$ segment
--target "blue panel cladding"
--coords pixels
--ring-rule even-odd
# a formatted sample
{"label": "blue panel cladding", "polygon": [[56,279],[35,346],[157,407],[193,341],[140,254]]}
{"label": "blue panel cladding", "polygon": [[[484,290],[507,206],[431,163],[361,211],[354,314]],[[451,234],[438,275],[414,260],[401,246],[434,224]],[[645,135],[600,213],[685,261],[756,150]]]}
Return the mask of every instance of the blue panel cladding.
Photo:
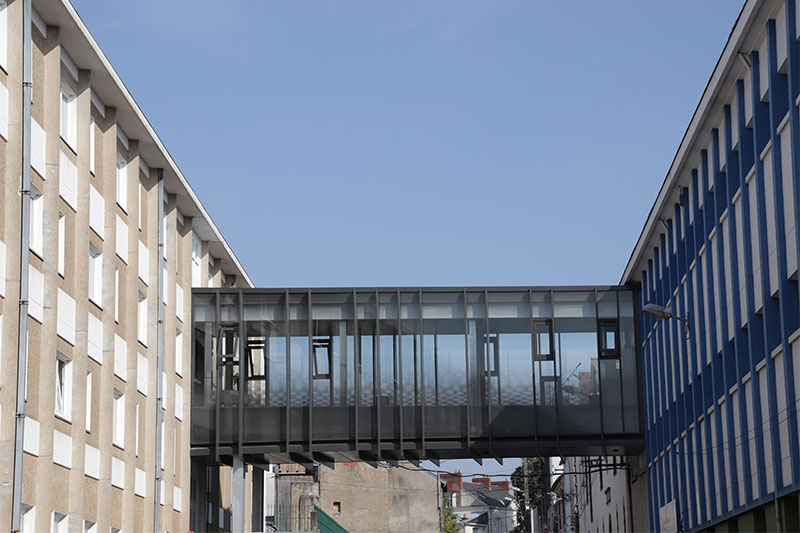
{"label": "blue panel cladding", "polygon": [[[798,187],[798,176],[800,176],[800,113],[794,103],[800,94],[800,45],[796,39],[796,4],[794,0],[786,0],[787,40],[787,95],[789,114],[789,129],[791,136],[791,155],[793,178],[793,207],[796,226],[800,218],[800,187]],[[789,419],[796,421],[790,427],[792,446],[792,464],[793,482],[800,483],[800,449],[798,449],[798,433],[800,429],[796,424],[798,395],[797,385],[793,379],[787,379],[787,415]],[[787,305],[787,321],[790,329],[800,327],[800,319],[798,315],[798,283],[789,284],[788,291],[794,290],[792,305]],[[793,358],[784,356],[785,376],[794,376]],[[800,265],[800,231],[795,230],[795,243]],[[792,352],[785,350],[785,356]]]}
{"label": "blue panel cladding", "polygon": [[[712,364],[714,380],[714,399],[725,397],[729,401],[728,389],[725,385],[728,381],[725,376],[726,361],[730,361],[731,344],[728,340],[728,324],[727,289],[725,285],[725,249],[721,218],[726,206],[727,190],[726,176],[720,170],[719,130],[715,127],[711,132],[711,142],[712,150],[711,157],[712,171],[714,175],[714,225],[717,237],[716,243],[717,264],[715,265],[718,284],[719,315],[720,333],[722,338],[717,339],[719,356],[714,356]],[[713,454],[717,461],[716,468],[719,475],[720,502],[722,507],[717,514],[721,514],[728,509],[728,481],[725,469],[725,452]],[[718,450],[724,450],[729,437],[722,430],[723,423],[722,418],[723,414],[720,410],[717,416],[717,426],[711,429],[716,432],[716,441],[719,446]]]}
{"label": "blue panel cladding", "polygon": [[[784,383],[777,384],[774,362],[769,356],[770,402],[775,449],[779,452],[775,456],[776,486],[781,487],[789,480],[783,480],[782,458],[783,452],[778,430],[778,417],[785,414],[778,411],[777,400],[777,386],[783,386],[786,399],[794,398],[793,367],[790,347],[788,337],[797,327],[789,321],[797,314],[797,290],[788,279],[786,264],[786,243],[782,232],[777,235],[776,241],[778,272],[778,335],[784,356],[783,361]],[[772,144],[773,188],[773,204],[771,208],[774,217],[773,221],[776,228],[784,228],[784,203],[782,158],[791,156],[783,153],[778,131],[778,127],[789,107],[787,77],[778,72],[777,55],[777,41],[775,21],[770,19],[767,24],[768,62],[770,99],[769,104],[770,114],[770,136]],[[798,460],[797,427],[796,417],[791,417],[788,421],[790,449],[785,451],[790,453],[793,473]],[[776,413],[772,414],[773,403]]]}
{"label": "blue panel cladding", "polygon": [[[764,165],[759,155],[766,147],[769,137],[769,105],[761,101],[760,96],[761,92],[759,72],[761,59],[758,52],[751,53],[751,78],[753,105],[753,128],[756,145],[755,174],[750,183],[755,185],[757,228],[749,228],[758,233],[759,248],[751,253],[760,256],[761,270],[760,279],[756,279],[753,272],[753,283],[760,283],[762,290],[762,313],[760,317],[754,314],[751,317],[753,324],[753,338],[760,329],[760,343],[755,342],[751,343],[751,353],[752,399],[755,428],[763,428],[764,421],[761,406],[761,384],[755,367],[765,356],[768,368],[773,360],[769,356],[769,347],[778,342],[777,335],[773,336],[776,310],[774,299],[770,297],[769,270],[769,253],[767,237],[765,206]],[[756,434],[757,458],[765,459],[766,441],[764,431],[760,430]],[[759,468],[759,493],[764,495],[767,491],[766,468]],[[774,417],[770,401],[770,420]],[[773,458],[781,456],[775,455],[773,446]],[[767,391],[768,397],[773,396]]]}
{"label": "blue panel cladding", "polygon": [[[738,188],[739,170],[739,161],[738,154],[734,155],[732,139],[732,115],[730,105],[725,105],[723,109],[726,145],[726,171],[728,226],[728,243],[729,255],[726,259],[731,267],[731,296],[734,332],[728,332],[728,338],[733,334],[732,348],[733,352],[731,359],[726,358],[726,368],[733,370],[728,373],[726,386],[729,391],[740,379],[739,363],[737,346],[741,345],[742,330],[738,325],[740,315],[738,270],[737,266],[736,225],[735,212],[733,208],[733,195]],[[728,448],[731,481],[737,480],[737,484],[732,491],[732,508],[740,505],[739,499],[738,480],[744,477],[745,465],[739,464],[736,458],[736,449],[733,445]],[[740,409],[740,405],[735,405],[731,400],[727,410],[728,426],[728,436],[726,441],[734,443],[737,436],[734,423],[735,409]]]}

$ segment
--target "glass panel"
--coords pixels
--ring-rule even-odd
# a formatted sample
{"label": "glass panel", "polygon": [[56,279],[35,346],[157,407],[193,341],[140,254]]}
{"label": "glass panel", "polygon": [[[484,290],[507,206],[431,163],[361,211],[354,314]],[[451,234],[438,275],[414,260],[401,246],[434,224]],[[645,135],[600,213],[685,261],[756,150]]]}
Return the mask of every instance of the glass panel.
{"label": "glass panel", "polygon": [[543,320],[534,318],[533,323],[535,359],[542,360],[552,359],[554,354],[553,345],[553,331],[552,320],[548,319]]}
{"label": "glass panel", "polygon": [[599,394],[597,360],[598,353],[597,320],[595,316],[595,292],[554,292],[555,317],[554,324],[559,380],[558,387],[560,387],[558,418],[560,434],[568,435],[584,435],[600,432]]}
{"label": "glass panel", "polygon": [[551,299],[551,294],[548,290],[547,292],[532,292],[532,316],[535,318],[549,318],[553,316],[553,305]]}
{"label": "glass panel", "polygon": [[[309,349],[308,294],[289,294],[289,301],[290,369],[290,405],[294,407],[308,405],[309,397]],[[299,425],[300,419],[293,420],[293,429]]]}
{"label": "glass panel", "polygon": [[486,344],[486,311],[485,296],[483,291],[477,292],[467,292],[467,345],[470,374],[469,379],[469,396],[470,412],[469,433],[477,436],[485,434],[486,430],[485,426],[488,422],[488,404]]}

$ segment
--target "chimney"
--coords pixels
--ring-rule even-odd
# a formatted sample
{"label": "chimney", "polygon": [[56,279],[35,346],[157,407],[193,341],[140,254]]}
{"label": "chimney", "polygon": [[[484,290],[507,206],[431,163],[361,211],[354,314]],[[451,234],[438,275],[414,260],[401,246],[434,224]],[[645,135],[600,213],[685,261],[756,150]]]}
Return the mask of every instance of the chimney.
{"label": "chimney", "polygon": [[491,489],[492,487],[492,483],[490,478],[489,477],[485,477],[473,476],[472,481],[474,483],[478,483],[484,485],[487,489]]}

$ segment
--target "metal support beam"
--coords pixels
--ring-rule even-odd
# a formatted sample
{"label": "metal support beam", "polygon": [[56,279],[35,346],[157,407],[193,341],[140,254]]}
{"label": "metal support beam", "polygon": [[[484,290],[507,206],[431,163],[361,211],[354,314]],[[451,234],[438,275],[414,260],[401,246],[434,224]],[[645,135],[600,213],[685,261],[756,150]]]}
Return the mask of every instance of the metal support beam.
{"label": "metal support beam", "polygon": [[20,192],[21,214],[19,309],[17,345],[17,356],[16,415],[12,496],[12,531],[19,531],[21,527],[21,517],[23,470],[25,407],[25,395],[26,387],[29,280],[28,274],[29,264],[31,190],[31,121],[32,77],[32,0],[24,0],[22,5],[23,17],[23,70],[22,93],[22,175]]}
{"label": "metal support beam", "polygon": [[245,481],[246,471],[246,465],[243,461],[242,457],[238,455],[234,455],[231,479],[231,510],[232,514],[231,531],[238,532],[245,531],[245,509],[246,487]]}
{"label": "metal support beam", "polygon": [[320,452],[313,452],[312,457],[314,461],[328,468],[333,469],[335,468],[335,459],[331,456],[327,454]]}

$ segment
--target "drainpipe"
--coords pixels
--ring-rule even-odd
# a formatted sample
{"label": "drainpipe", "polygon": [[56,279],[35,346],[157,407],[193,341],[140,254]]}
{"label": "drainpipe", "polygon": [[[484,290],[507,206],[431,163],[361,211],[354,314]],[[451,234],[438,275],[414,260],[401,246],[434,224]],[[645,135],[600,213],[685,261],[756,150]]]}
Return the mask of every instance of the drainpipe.
{"label": "drainpipe", "polygon": [[155,467],[154,508],[154,531],[161,531],[160,525],[161,511],[160,507],[162,471],[161,467],[163,460],[161,453],[163,437],[162,427],[163,415],[162,411],[163,401],[163,345],[164,323],[164,302],[163,298],[165,282],[163,262],[165,246],[164,217],[164,183],[163,168],[158,168],[158,266],[157,329],[157,395]]}
{"label": "drainpipe", "polygon": [[25,403],[27,355],[29,279],[28,273],[29,263],[31,193],[31,116],[32,78],[32,0],[23,0],[23,36],[22,147],[21,221],[20,260],[20,286],[19,301],[16,405],[15,414],[16,419],[13,476],[12,517],[12,533],[21,529],[21,505],[23,474]]}

